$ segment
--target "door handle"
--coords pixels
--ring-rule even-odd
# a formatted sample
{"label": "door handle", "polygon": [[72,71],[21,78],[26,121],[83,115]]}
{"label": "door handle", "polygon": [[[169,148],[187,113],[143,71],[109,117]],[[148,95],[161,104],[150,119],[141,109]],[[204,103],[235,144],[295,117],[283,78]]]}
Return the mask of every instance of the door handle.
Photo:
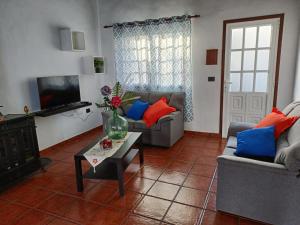
{"label": "door handle", "polygon": [[233,82],[228,81],[224,81],[224,92],[226,92],[229,88],[232,83]]}

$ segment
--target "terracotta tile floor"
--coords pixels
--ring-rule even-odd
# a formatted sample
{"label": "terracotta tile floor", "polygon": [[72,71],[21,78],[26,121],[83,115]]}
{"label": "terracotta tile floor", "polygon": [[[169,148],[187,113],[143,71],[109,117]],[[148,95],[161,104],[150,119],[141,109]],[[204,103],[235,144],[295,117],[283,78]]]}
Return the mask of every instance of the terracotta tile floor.
{"label": "terracotta tile floor", "polygon": [[[213,137],[187,134],[170,149],[147,146],[145,148],[145,164],[141,168],[137,157],[127,169],[125,174],[126,186],[126,192],[123,198],[119,197],[117,181],[85,180],[83,193],[77,193],[74,171],[73,154],[100,134],[101,130],[94,130],[79,137],[41,152],[41,157],[48,157],[52,159],[52,163],[46,167],[46,172],[38,171],[17,185],[4,192],[0,193],[0,225],[16,224],[21,225],[70,225],[74,224],[95,225],[165,225],[169,224],[184,225],[241,225],[245,224],[258,225],[260,224],[235,216],[217,212],[215,208],[217,185],[215,172],[216,166],[216,156],[221,154],[224,144],[223,140]],[[82,167],[87,170],[90,166],[85,162]]]}

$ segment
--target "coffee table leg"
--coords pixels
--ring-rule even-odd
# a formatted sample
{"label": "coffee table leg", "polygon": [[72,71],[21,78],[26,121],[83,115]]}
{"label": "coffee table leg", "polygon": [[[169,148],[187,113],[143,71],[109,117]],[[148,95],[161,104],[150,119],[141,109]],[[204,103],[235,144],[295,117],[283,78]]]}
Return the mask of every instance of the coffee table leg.
{"label": "coffee table leg", "polygon": [[119,192],[120,196],[124,196],[125,192],[124,183],[124,178],[122,162],[118,162],[117,165],[118,180],[119,184]]}
{"label": "coffee table leg", "polygon": [[82,169],[81,160],[78,158],[76,157],[74,158],[75,162],[76,178],[77,186],[77,190],[78,192],[82,192],[83,190],[83,180]]}
{"label": "coffee table leg", "polygon": [[143,146],[142,142],[140,142],[138,147],[139,151],[139,154],[140,164],[141,166],[144,162],[144,155]]}

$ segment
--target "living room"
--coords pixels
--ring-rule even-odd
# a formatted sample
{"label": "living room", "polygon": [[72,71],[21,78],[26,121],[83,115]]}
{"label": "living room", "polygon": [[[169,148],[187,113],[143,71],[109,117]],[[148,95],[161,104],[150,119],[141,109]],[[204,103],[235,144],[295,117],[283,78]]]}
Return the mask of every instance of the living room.
{"label": "living room", "polygon": [[[296,0],[222,0],[201,1],[168,0],[161,1],[103,0],[0,0],[0,101],[2,117],[0,123],[0,157],[1,179],[0,206],[1,224],[160,224],[235,225],[260,224],[295,225],[300,224],[298,217],[300,196],[296,193],[299,183],[300,140],[295,131],[299,127],[300,73],[300,2]],[[51,103],[45,103],[48,97],[42,89],[45,83],[58,97]],[[53,88],[53,82],[66,82],[72,86]],[[252,147],[256,145],[255,151],[238,154],[239,149]],[[20,153],[19,149],[29,152],[34,159],[21,159],[26,153]],[[114,132],[123,136],[119,141],[109,133]],[[276,133],[267,139],[264,135],[268,132]],[[6,161],[6,155],[12,160],[12,165]],[[29,138],[32,148],[26,145]],[[64,88],[64,94],[56,93]],[[126,132],[119,133],[115,127]],[[29,162],[28,168],[21,166]],[[274,121],[273,115],[280,121]],[[278,126],[277,122],[286,122]]]}

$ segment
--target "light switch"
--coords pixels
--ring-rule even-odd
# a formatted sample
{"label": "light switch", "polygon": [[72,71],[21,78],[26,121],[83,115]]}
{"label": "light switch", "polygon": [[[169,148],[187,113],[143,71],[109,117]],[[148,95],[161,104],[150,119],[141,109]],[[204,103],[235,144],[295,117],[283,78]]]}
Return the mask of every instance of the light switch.
{"label": "light switch", "polygon": [[215,77],[213,76],[209,76],[208,78],[208,82],[214,82],[215,81]]}

